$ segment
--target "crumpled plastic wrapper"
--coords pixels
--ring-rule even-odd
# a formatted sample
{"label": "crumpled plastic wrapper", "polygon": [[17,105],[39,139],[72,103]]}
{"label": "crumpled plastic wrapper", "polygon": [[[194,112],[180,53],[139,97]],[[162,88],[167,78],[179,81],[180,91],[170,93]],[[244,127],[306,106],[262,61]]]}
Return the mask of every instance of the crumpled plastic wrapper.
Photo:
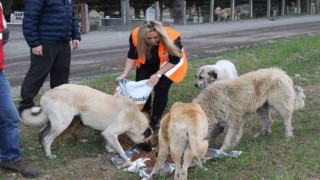
{"label": "crumpled plastic wrapper", "polygon": [[[152,172],[152,168],[148,167],[147,168],[143,161],[149,160],[149,158],[140,158],[135,161],[134,161],[130,167],[123,169],[123,171],[128,172],[139,173],[140,177],[142,177],[142,179],[147,179],[151,173]],[[208,148],[208,152],[213,157],[206,157],[200,160],[204,164],[208,160],[214,158],[220,158],[218,159],[227,158],[236,158],[240,155],[241,155],[242,151],[232,151],[228,153],[215,149]],[[163,176],[167,176],[171,175],[174,171],[174,164],[165,162],[162,166],[161,171],[160,169],[159,174]],[[121,166],[124,162],[120,156],[117,155],[112,158],[111,159],[114,165],[115,165],[117,169],[121,169]],[[140,153],[140,151],[136,149],[129,149],[131,150],[126,150],[125,153],[130,160],[134,154]],[[195,164],[191,163],[190,167],[193,167],[194,165]]]}

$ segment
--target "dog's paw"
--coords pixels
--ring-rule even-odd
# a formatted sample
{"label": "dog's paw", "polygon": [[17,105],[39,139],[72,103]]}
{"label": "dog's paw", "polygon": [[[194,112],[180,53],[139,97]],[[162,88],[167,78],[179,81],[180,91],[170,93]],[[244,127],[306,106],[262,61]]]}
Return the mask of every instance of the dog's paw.
{"label": "dog's paw", "polygon": [[55,155],[49,155],[49,158],[52,159],[56,159],[58,157]]}
{"label": "dog's paw", "polygon": [[260,137],[260,133],[258,133],[254,135],[254,139],[256,139]]}
{"label": "dog's paw", "polygon": [[120,166],[121,168],[121,169],[129,167],[133,164],[132,163],[131,161],[128,161],[124,163]]}
{"label": "dog's paw", "polygon": [[107,151],[107,152],[112,153],[116,151],[111,147],[107,146],[106,146],[105,147]]}
{"label": "dog's paw", "polygon": [[292,135],[288,136],[286,136],[286,141],[290,141],[290,140],[294,139],[294,136]]}
{"label": "dog's paw", "polygon": [[272,131],[270,130],[262,130],[262,131],[254,135],[254,139],[256,139],[260,137],[261,136],[267,136],[271,135]]}

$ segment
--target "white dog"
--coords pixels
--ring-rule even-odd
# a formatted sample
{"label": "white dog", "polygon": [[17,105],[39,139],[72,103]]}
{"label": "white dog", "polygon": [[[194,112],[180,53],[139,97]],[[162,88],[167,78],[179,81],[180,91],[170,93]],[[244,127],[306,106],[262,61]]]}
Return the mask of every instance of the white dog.
{"label": "white dog", "polygon": [[195,86],[200,88],[204,88],[215,81],[230,79],[232,79],[238,77],[237,71],[235,65],[231,62],[227,60],[219,60],[216,64],[212,65],[206,65],[201,67],[197,69],[196,74],[197,82],[196,80]]}
{"label": "white dog", "polygon": [[152,133],[147,117],[143,114],[130,98],[126,97],[117,97],[110,95],[104,93],[86,86],[79,85],[65,84],[48,91],[42,96],[40,103],[42,110],[40,114],[36,115],[32,115],[31,109],[27,109],[22,112],[22,121],[27,124],[35,126],[44,124],[49,121],[50,122],[39,131],[39,139],[44,148],[46,155],[51,158],[55,157],[51,152],[51,145],[55,138],[61,134],[71,123],[75,116],[79,116],[84,125],[90,126],[92,128],[102,131],[102,135],[106,141],[106,147],[109,152],[115,150],[125,162],[121,167],[125,167],[131,165],[130,161],[125,154],[125,153],[118,140],[118,136],[125,133],[132,141],[138,144],[148,141]]}
{"label": "white dog", "polygon": [[219,81],[210,85],[201,92],[192,102],[200,105],[206,114],[209,122],[209,138],[215,138],[221,131],[221,127],[228,127],[228,128],[224,142],[220,150],[224,151],[233,149],[237,145],[243,134],[243,126],[245,121],[244,116],[248,113],[257,111],[262,118],[263,129],[255,137],[262,135],[271,133],[271,129],[272,121],[270,113],[270,108],[272,108],[282,117],[285,128],[285,135],[288,139],[293,137],[291,122],[293,112],[298,109],[302,109],[305,105],[304,100],[305,96],[302,88],[298,86],[294,86],[292,79],[283,71],[277,68],[271,68],[267,69],[262,69],[248,73],[231,80]]}
{"label": "white dog", "polygon": [[[175,165],[175,172],[174,179],[187,179],[188,168],[192,160],[198,168],[201,168],[202,166],[200,159],[204,157],[207,151],[208,147],[208,140],[204,140],[208,132],[208,121],[204,111],[201,109],[200,105],[192,103],[185,103],[176,102],[172,106],[168,114],[165,115],[161,121],[161,124],[159,132],[159,150],[155,165],[151,174],[150,173],[150,178],[153,179],[159,171],[165,161],[170,153],[172,159]],[[183,164],[181,169],[181,158],[183,155]]]}

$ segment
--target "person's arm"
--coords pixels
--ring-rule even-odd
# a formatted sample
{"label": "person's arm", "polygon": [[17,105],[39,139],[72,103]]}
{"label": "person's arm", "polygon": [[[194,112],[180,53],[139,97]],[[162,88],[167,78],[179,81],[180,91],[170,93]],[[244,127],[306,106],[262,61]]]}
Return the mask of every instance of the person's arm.
{"label": "person's arm", "polygon": [[72,9],[72,41],[73,49],[79,49],[80,47],[81,36],[80,33],[80,28],[77,16],[76,15],[75,11],[72,4],[71,3]]}
{"label": "person's arm", "polygon": [[[150,77],[148,83],[149,85],[154,86],[158,83],[160,78],[158,77],[164,75],[165,73],[171,69],[177,64],[179,63],[180,59],[180,57],[178,56],[172,56],[170,53],[169,56],[169,61],[156,72],[156,73],[151,76]],[[180,37],[178,37],[178,38],[174,40],[174,44],[178,47],[180,51],[182,50],[183,46],[182,46]]]}
{"label": "person's arm", "polygon": [[[154,86],[158,83],[163,74],[164,74],[175,66],[176,65],[169,62],[168,62],[163,66],[154,74],[150,76],[148,83],[150,86]],[[161,77],[159,77],[160,75]]]}
{"label": "person's arm", "polygon": [[127,78],[129,75],[132,69],[136,68],[135,67],[136,60],[134,59],[127,58],[125,66],[123,73],[119,76],[118,75],[117,79]]}
{"label": "person's arm", "polygon": [[41,0],[25,0],[25,5],[23,23],[23,34],[28,45],[32,48],[39,47],[41,44],[38,32],[39,31],[38,26],[40,19],[40,18],[45,1]]}

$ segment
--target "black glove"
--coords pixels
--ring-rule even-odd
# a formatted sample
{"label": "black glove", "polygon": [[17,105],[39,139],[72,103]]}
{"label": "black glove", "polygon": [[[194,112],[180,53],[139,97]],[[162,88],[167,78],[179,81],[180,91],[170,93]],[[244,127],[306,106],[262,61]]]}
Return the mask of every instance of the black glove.
{"label": "black glove", "polygon": [[2,33],[3,37],[3,43],[6,44],[8,42],[9,38],[9,36],[10,32],[8,28],[5,28]]}

